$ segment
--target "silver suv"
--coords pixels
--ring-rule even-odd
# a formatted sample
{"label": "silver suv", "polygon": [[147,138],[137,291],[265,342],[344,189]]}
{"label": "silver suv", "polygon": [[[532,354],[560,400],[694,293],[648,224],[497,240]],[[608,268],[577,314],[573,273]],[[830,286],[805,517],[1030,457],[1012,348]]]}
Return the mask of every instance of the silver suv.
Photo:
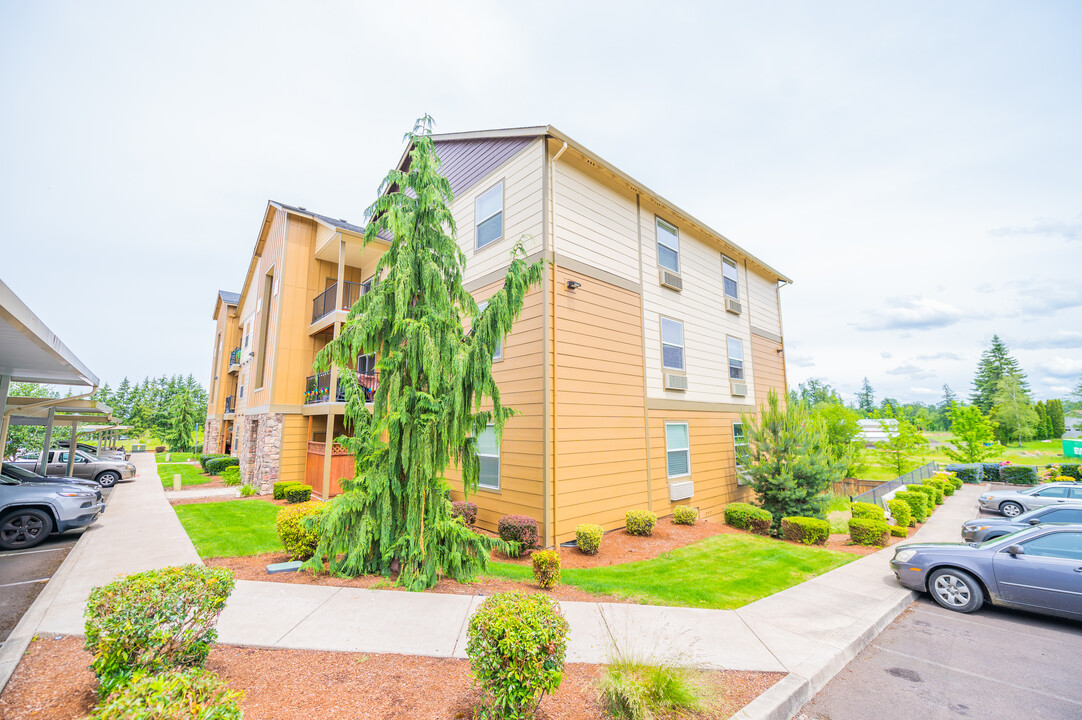
{"label": "silver suv", "polygon": [[44,541],[53,532],[61,532],[93,523],[105,509],[101,491],[85,484],[74,484],[18,479],[7,472],[0,475],[0,550],[19,550],[33,547]]}
{"label": "silver suv", "polygon": [[[132,478],[136,473],[136,468],[132,463],[120,460],[100,460],[77,449],[72,474],[73,476],[96,481],[103,487],[112,487],[118,480]],[[64,449],[50,450],[45,476],[62,476],[66,474],[68,451]],[[30,453],[20,457],[10,463],[16,466],[36,472],[40,470],[40,454]]]}

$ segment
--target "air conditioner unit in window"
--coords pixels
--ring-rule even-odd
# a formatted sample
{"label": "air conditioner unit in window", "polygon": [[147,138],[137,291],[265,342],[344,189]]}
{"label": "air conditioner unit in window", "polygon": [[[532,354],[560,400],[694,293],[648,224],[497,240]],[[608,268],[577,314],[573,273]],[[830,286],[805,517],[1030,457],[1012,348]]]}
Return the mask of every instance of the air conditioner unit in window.
{"label": "air conditioner unit in window", "polygon": [[741,303],[737,300],[732,298],[726,297],[725,300],[725,306],[727,311],[731,313],[739,315],[742,311],[742,307]]}
{"label": "air conditioner unit in window", "polygon": [[669,390],[679,390],[683,391],[688,389],[687,377],[685,375],[681,375],[669,373],[664,373],[664,389]]}
{"label": "air conditioner unit in window", "polygon": [[694,489],[693,481],[687,480],[688,481],[672,482],[669,484],[670,496],[670,501],[676,501],[683,500],[693,497]]}
{"label": "air conditioner unit in window", "polygon": [[682,291],[682,279],[680,275],[669,270],[661,269],[659,272],[659,281],[661,286],[678,291]]}
{"label": "air conditioner unit in window", "polygon": [[731,381],[731,395],[735,397],[746,397],[748,389],[746,382]]}

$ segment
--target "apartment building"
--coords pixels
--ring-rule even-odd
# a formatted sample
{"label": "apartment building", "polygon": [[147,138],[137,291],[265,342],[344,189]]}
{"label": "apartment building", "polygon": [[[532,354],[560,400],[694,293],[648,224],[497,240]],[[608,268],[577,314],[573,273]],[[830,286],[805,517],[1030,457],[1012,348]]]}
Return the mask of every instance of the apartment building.
{"label": "apartment building", "polygon": [[[665,516],[676,503],[695,505],[706,518],[718,514],[727,503],[750,498],[737,473],[735,447],[742,442],[741,412],[751,412],[772,388],[784,393],[786,382],[779,289],[789,278],[551,126],[528,128],[436,135],[436,148],[452,188],[459,243],[467,258],[465,284],[480,303],[499,289],[515,242],[522,240],[531,259],[547,258],[543,284],[527,296],[525,308],[493,365],[504,402],[522,413],[508,421],[499,447],[492,436],[480,438],[482,466],[478,523],[493,530],[500,515],[533,515],[541,524],[546,546],[572,538],[577,524],[591,521],[610,529],[622,526],[625,511],[645,507]],[[336,371],[316,375],[311,368],[316,352],[339,333],[348,307],[368,288],[385,240],[363,246],[363,228],[298,207],[269,202],[243,286],[234,306],[221,294],[215,311],[222,348],[216,347],[206,446],[238,454],[244,480],[265,489],[276,479],[304,480],[323,498],[339,492],[339,478],[353,476],[353,460],[332,443],[344,431]],[[355,370],[365,387],[376,388],[373,357],[360,357]],[[236,365],[219,360],[227,350],[237,350]]]}

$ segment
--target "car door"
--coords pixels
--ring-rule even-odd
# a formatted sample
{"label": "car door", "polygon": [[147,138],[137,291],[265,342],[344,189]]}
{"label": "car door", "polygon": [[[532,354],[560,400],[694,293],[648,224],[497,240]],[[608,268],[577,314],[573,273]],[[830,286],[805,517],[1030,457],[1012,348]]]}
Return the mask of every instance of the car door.
{"label": "car door", "polygon": [[1082,530],[1053,530],[1048,533],[1020,542],[1022,553],[1012,554],[1005,548],[996,553],[993,562],[993,570],[1003,603],[1023,608],[1061,613],[1082,619]]}
{"label": "car door", "polygon": [[66,466],[68,457],[68,453],[65,449],[61,451],[50,451],[50,455],[46,475],[54,477],[66,476]]}
{"label": "car door", "polygon": [[1042,489],[1028,496],[1023,498],[1023,503],[1030,509],[1054,504],[1067,502],[1070,498],[1070,488],[1066,486],[1055,486]]}

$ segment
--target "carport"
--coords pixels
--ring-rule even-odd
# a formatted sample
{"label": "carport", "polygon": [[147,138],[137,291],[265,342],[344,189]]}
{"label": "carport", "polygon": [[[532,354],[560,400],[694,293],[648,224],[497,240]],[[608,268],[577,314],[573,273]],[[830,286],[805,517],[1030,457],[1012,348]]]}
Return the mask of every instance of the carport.
{"label": "carport", "polygon": [[[43,425],[47,428],[43,451],[48,451],[55,422],[71,423],[73,441],[80,423],[112,423],[111,408],[86,398],[98,387],[99,380],[14,293],[6,284],[0,281],[0,407],[2,414],[0,425],[0,454],[6,446],[9,426],[13,423]],[[73,397],[53,399],[9,397],[9,388],[12,381],[89,387],[90,391]],[[69,452],[69,474],[74,461],[74,453]]]}

